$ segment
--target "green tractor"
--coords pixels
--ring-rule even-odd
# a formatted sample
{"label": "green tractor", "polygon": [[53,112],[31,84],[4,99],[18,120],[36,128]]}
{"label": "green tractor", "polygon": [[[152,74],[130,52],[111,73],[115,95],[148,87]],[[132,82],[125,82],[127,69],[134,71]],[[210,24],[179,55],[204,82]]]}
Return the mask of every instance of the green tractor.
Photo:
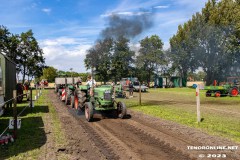
{"label": "green tractor", "polygon": [[209,86],[205,86],[204,89],[207,90],[206,93],[206,97],[210,97],[213,96],[218,97],[225,96],[230,95],[228,96],[234,97],[238,96],[238,95],[240,92],[240,87],[239,85],[240,77],[228,77],[227,80],[227,82],[222,84],[222,85],[217,86],[216,84],[216,80],[214,81],[214,85]]}
{"label": "green tractor", "polygon": [[81,112],[85,110],[85,116],[87,121],[89,122],[93,120],[94,111],[108,111],[106,110],[116,111],[118,118],[122,118],[123,119],[126,115],[127,111],[126,106],[123,102],[116,102],[115,99],[114,90],[112,86],[110,85],[103,85],[98,87],[94,87],[93,90],[93,95],[90,95],[90,92],[91,88],[87,85],[80,85],[76,87],[76,88],[72,93],[70,99],[72,107]]}

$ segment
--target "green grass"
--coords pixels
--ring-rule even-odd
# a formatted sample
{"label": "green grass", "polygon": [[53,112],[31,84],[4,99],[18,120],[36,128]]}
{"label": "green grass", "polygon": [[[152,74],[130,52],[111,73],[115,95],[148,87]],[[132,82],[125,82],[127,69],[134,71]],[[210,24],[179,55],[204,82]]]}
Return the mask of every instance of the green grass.
{"label": "green grass", "polygon": [[[54,141],[56,146],[63,145],[65,141],[63,133],[58,131],[61,131],[60,121],[54,108],[51,103],[47,103],[47,95],[48,91],[46,89],[41,97],[34,103],[34,107],[32,110],[28,106],[27,108],[20,117],[22,121],[21,129],[17,130],[17,140],[13,143],[9,143],[8,145],[4,145],[0,147],[0,151],[1,155],[0,159],[14,159],[12,160],[19,159],[38,159],[43,149],[42,146],[46,143],[47,139],[44,129],[44,119],[45,121],[48,114],[51,118],[54,134]],[[0,132],[2,132],[4,128],[8,125],[9,118],[11,118],[12,114],[12,109],[8,108],[5,113],[0,119]],[[29,104],[26,101],[25,102],[17,105],[18,114],[26,106]],[[8,133],[11,133],[11,130],[8,130]],[[33,98],[35,93],[33,92]]]}
{"label": "green grass", "polygon": [[[138,101],[138,97],[131,99],[122,100],[126,103],[128,108],[145,113],[152,116],[176,122],[181,124],[200,129],[210,134],[215,135],[222,136],[230,139],[237,142],[240,142],[240,97],[221,97],[217,98],[213,97],[205,97],[205,91],[200,91],[201,107],[201,117],[204,120],[200,123],[197,123],[196,108],[196,97],[194,89],[184,88],[175,88],[173,89],[150,89],[148,93],[142,94],[142,105],[140,106]],[[137,96],[138,96],[138,93],[133,93]],[[234,115],[229,112],[234,112]]]}

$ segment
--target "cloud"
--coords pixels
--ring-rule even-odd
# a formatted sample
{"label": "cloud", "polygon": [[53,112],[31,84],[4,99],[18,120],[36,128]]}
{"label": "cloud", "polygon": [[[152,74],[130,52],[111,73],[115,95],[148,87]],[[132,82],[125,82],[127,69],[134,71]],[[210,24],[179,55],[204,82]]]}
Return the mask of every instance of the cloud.
{"label": "cloud", "polygon": [[156,6],[152,8],[159,9],[165,9],[170,7],[166,5],[158,5],[160,6]]}
{"label": "cloud", "polygon": [[48,14],[52,11],[51,10],[50,8],[43,8],[42,11]]}
{"label": "cloud", "polygon": [[100,15],[100,17],[107,17],[115,15],[119,15],[122,16],[120,15],[125,16],[138,16],[146,14],[151,14],[151,12],[129,12],[125,11],[127,12],[112,12]]}
{"label": "cloud", "polygon": [[44,56],[46,59],[46,65],[54,66],[56,69],[60,70],[64,70],[66,71],[70,69],[68,68],[74,68],[74,71],[79,72],[86,72],[86,70],[84,66],[84,61],[87,50],[93,45],[85,39],[77,38],[61,37],[57,37],[59,38],[41,40],[40,42],[40,46],[43,50],[44,54]]}
{"label": "cloud", "polygon": [[52,39],[46,39],[40,43],[43,45],[48,46],[54,46],[59,45],[57,46],[62,45],[70,45],[79,44],[81,40],[79,39],[74,38],[62,37],[58,37],[60,38]]}

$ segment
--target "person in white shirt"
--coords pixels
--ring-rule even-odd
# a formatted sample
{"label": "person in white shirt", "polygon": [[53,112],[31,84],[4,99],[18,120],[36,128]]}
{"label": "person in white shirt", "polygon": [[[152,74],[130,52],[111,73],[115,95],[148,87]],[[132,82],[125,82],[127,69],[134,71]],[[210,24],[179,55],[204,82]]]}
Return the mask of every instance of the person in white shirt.
{"label": "person in white shirt", "polygon": [[93,91],[92,84],[95,88],[96,85],[96,81],[94,79],[93,80],[91,75],[90,75],[88,75],[87,80],[86,86],[87,85],[89,85],[90,89],[90,95],[93,96]]}
{"label": "person in white shirt", "polygon": [[87,85],[89,85],[91,89],[92,85],[94,85],[95,88],[96,84],[96,81],[93,79],[92,79],[91,75],[88,75],[87,80],[86,86]]}

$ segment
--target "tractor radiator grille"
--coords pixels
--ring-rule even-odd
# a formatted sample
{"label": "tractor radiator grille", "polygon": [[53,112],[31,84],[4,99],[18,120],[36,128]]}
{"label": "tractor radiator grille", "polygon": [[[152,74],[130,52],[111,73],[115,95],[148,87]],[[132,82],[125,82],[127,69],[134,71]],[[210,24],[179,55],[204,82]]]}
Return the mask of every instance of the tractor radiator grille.
{"label": "tractor radiator grille", "polygon": [[111,100],[111,94],[109,93],[104,93],[104,100]]}

